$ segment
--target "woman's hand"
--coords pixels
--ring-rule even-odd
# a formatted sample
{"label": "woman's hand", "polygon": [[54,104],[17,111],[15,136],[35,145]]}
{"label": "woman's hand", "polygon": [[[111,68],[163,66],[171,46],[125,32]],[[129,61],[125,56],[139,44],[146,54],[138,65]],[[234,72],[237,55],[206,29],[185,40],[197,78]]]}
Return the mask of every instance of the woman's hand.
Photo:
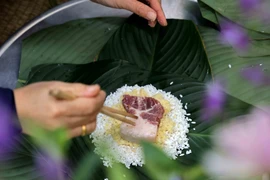
{"label": "woman's hand", "polygon": [[163,10],[161,6],[161,0],[145,0],[146,2],[147,3],[143,3],[138,0],[91,0],[94,2],[107,6],[115,8],[124,9],[131,11],[144,18],[148,20],[149,22],[149,26],[154,27],[156,23],[157,20],[161,26],[167,26],[167,22]]}
{"label": "woman's hand", "polygon": [[[94,131],[96,126],[96,117],[103,105],[106,95],[104,91],[102,91],[98,85],[86,86],[88,85],[57,82],[40,82],[42,83],[37,83],[21,88],[14,90],[17,113],[24,132],[31,135],[31,129],[27,129],[27,121],[31,123],[35,123],[43,127],[43,128],[51,130],[62,127],[66,127],[68,129],[70,137],[74,137],[82,135],[82,126],[85,125],[87,134],[88,134]],[[58,100],[53,97],[49,96],[49,90],[57,89],[63,91],[67,91],[71,92],[79,98],[70,101],[68,100]]]}

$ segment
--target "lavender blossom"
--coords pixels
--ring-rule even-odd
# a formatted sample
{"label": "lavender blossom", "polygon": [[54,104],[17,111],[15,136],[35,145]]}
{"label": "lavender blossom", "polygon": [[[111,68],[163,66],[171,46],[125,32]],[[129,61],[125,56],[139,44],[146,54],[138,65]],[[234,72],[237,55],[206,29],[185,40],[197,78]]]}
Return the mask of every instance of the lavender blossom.
{"label": "lavender blossom", "polygon": [[233,23],[227,21],[223,21],[225,22],[221,23],[221,30],[220,39],[223,44],[227,44],[240,51],[245,51],[248,49],[249,45],[249,38],[247,34],[244,30],[244,29],[237,25]]}
{"label": "lavender blossom", "polygon": [[263,71],[262,67],[258,66],[250,68],[248,68],[244,69],[241,73],[242,77],[249,81],[253,84],[257,86],[265,86],[263,85],[267,86],[270,85],[270,76],[267,76]]}
{"label": "lavender blossom", "polygon": [[249,115],[238,118],[233,121],[217,130],[213,137],[214,137],[214,144],[216,145],[217,149],[209,152],[205,155],[204,160],[204,166],[210,175],[214,176],[218,179],[220,179],[216,177],[225,177],[228,179],[247,179],[249,178],[254,179],[254,177],[261,177],[265,174],[270,173],[270,107],[268,107],[263,110],[261,109],[256,109]]}
{"label": "lavender blossom", "polygon": [[207,86],[206,92],[203,103],[203,110],[202,119],[207,120],[213,118],[217,115],[222,112],[226,98],[225,94],[223,90],[224,89],[223,86],[224,86],[222,82],[221,81],[217,81],[213,83],[209,83]]}
{"label": "lavender blossom", "polygon": [[241,0],[239,1],[241,9],[244,11],[251,11],[255,9],[259,6],[260,6],[261,2],[261,0]]}
{"label": "lavender blossom", "polygon": [[269,24],[270,16],[269,10],[270,6],[269,0],[240,0],[239,3],[240,9],[244,12],[246,17],[249,18],[256,19],[262,23],[265,24]]}
{"label": "lavender blossom", "polygon": [[16,127],[12,122],[13,122],[14,115],[12,111],[9,106],[7,106],[1,102],[1,98],[0,101],[0,156],[6,156],[6,153],[9,153],[14,148],[16,144],[16,140],[18,133],[18,131]]}
{"label": "lavender blossom", "polygon": [[45,152],[38,152],[40,153],[36,155],[35,163],[38,170],[38,173],[42,176],[44,180],[56,179],[61,180],[65,180],[68,178],[66,177],[68,174],[68,168],[66,167],[64,162],[62,158],[60,157],[54,156]]}

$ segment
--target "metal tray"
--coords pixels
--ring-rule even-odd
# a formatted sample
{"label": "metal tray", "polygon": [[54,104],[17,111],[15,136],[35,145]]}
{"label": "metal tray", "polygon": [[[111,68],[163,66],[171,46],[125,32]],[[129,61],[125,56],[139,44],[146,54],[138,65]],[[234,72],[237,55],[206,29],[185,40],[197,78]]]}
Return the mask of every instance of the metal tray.
{"label": "metal tray", "polygon": [[[23,39],[40,30],[48,27],[67,22],[73,20],[85,18],[102,17],[127,17],[131,15],[131,12],[123,10],[114,9],[102,6],[98,4],[93,3],[88,0],[71,0],[46,12],[33,20],[24,26],[19,30],[8,40],[0,47],[0,87],[4,87],[14,89],[16,85],[18,75],[20,60],[22,43]],[[200,19],[201,19],[197,2],[193,0],[164,0],[162,4],[163,8],[168,19],[189,19],[195,21],[195,23],[199,23]]]}

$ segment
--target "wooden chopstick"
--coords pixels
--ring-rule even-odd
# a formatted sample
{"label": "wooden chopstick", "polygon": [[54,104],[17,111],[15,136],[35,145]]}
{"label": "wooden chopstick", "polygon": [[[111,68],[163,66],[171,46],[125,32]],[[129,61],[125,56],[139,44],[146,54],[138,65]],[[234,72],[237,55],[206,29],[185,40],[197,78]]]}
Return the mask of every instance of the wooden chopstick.
{"label": "wooden chopstick", "polygon": [[[127,117],[134,118],[132,119],[137,119],[137,116],[134,115],[126,112],[115,109],[114,109],[110,107],[103,106],[100,111],[101,113],[113,118],[131,125],[135,126],[136,124],[135,122],[131,120],[126,118]],[[67,91],[63,91],[55,89],[49,91],[49,95],[55,98],[63,100],[73,100],[77,98],[72,92]]]}
{"label": "wooden chopstick", "polygon": [[[108,116],[121,121],[134,126],[137,124],[133,121],[128,119],[124,116],[120,115],[110,111],[106,108],[102,107],[101,112],[102,113]],[[135,117],[137,118],[136,115]]]}
{"label": "wooden chopstick", "polygon": [[126,117],[129,117],[137,119],[137,116],[133,115],[134,114],[127,113],[127,112],[112,108],[111,107],[103,106],[103,108],[102,109],[110,112],[122,115]]}

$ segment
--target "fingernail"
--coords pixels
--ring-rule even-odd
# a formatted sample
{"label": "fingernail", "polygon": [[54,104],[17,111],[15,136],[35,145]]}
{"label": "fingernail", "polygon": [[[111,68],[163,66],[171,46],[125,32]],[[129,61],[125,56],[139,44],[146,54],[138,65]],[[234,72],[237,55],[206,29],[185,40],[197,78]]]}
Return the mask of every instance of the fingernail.
{"label": "fingernail", "polygon": [[153,28],[154,28],[156,24],[155,21],[148,21],[148,25]]}
{"label": "fingernail", "polygon": [[163,26],[167,26],[168,24],[166,20],[165,22],[163,22],[162,26],[163,24]]}
{"label": "fingernail", "polygon": [[157,16],[156,15],[156,14],[152,12],[148,12],[147,16],[148,18],[148,20],[153,21],[155,21]]}
{"label": "fingernail", "polygon": [[163,26],[167,26],[168,24],[166,20],[164,21],[162,21],[158,20],[159,24]]}
{"label": "fingernail", "polygon": [[90,93],[95,91],[100,88],[99,85],[92,85],[87,87],[87,92]]}

